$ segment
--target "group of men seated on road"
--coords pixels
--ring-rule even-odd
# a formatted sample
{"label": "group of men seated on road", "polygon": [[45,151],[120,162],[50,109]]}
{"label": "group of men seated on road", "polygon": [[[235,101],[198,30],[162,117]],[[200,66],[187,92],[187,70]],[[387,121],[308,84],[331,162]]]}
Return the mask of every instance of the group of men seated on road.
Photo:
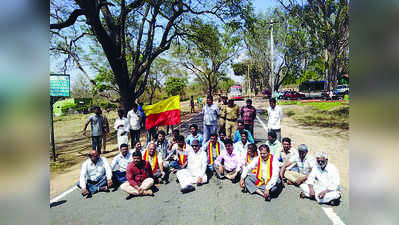
{"label": "group of men seated on road", "polygon": [[210,140],[204,143],[202,135],[198,133],[198,128],[195,124],[190,126],[191,134],[186,138],[180,134],[178,129],[173,131],[173,135],[168,142],[165,136],[165,132],[161,130],[158,133],[158,139],[150,142],[146,148],[142,147],[140,142],[136,142],[130,152],[127,144],[121,144],[119,153],[112,161],[111,165],[94,150],[90,151],[89,158],[83,163],[80,178],[78,185],[82,190],[82,195],[89,197],[93,194],[100,191],[108,191],[112,186],[116,191],[120,185],[121,190],[128,193],[127,199],[142,195],[153,195],[154,184],[169,183],[169,173],[176,173],[177,181],[181,185],[181,193],[187,193],[195,190],[195,185],[198,186],[208,182],[209,178],[215,173],[217,179],[227,179],[239,184],[243,192],[260,195],[267,201],[277,197],[283,189],[284,183],[297,186],[301,189],[300,198],[307,198],[315,200],[322,204],[338,205],[341,197],[340,193],[339,174],[337,168],[332,164],[328,162],[328,155],[323,152],[317,152],[314,159],[309,152],[308,147],[304,144],[300,144],[297,150],[291,148],[291,138],[282,138],[282,144],[277,139],[275,131],[269,131],[266,143],[258,146],[249,140],[248,133],[238,127],[240,136],[235,143],[233,139],[226,137],[222,131],[219,137],[214,133],[210,134]]}

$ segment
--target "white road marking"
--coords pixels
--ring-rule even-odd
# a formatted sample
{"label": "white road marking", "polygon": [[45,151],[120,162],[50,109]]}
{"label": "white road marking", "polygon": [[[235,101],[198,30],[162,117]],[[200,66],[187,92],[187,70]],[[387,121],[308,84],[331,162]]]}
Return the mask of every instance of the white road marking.
{"label": "white road marking", "polygon": [[[77,189],[79,189],[75,186],[66,191],[62,193],[56,197],[50,200],[50,203],[56,202],[70,193]],[[184,122],[186,123],[190,121],[196,117],[197,115],[193,117],[186,121]],[[179,127],[183,124],[181,124],[176,127]]]}
{"label": "white road marking", "polygon": [[345,225],[338,215],[333,211],[333,208],[322,207],[323,210],[333,223],[333,225]]}
{"label": "white road marking", "polygon": [[70,193],[75,190],[78,189],[75,185],[74,187],[73,187],[59,195],[51,200],[50,199],[50,203],[56,202]]}
{"label": "white road marking", "polygon": [[[322,208],[323,210],[329,218],[333,223],[333,225],[345,225],[338,215],[333,211],[333,208],[323,207]],[[257,115],[256,117],[259,121],[265,130],[267,132],[268,132],[267,128],[263,121]]]}
{"label": "white road marking", "polygon": [[259,121],[265,130],[267,134],[268,130],[266,126],[262,120],[257,116],[259,115],[256,115],[256,117]]}

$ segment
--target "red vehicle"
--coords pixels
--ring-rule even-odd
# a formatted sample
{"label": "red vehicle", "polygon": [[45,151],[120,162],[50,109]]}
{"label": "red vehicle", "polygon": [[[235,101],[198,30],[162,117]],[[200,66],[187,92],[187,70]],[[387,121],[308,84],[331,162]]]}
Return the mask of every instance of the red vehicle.
{"label": "red vehicle", "polygon": [[289,91],[285,92],[283,96],[281,97],[286,100],[289,99],[300,99],[305,98],[305,95],[299,92],[295,91]]}
{"label": "red vehicle", "polygon": [[234,99],[241,100],[243,99],[242,92],[242,88],[241,86],[236,84],[236,85],[230,87],[229,96],[230,97]]}

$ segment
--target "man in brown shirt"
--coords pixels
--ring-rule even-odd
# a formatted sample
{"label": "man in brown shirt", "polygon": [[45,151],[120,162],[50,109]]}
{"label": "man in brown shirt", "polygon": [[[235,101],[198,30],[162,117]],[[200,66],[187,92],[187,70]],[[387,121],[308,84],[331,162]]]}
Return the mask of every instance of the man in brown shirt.
{"label": "man in brown shirt", "polygon": [[151,166],[149,162],[142,160],[142,156],[140,151],[136,151],[132,153],[133,162],[127,166],[126,173],[127,181],[121,185],[120,189],[128,193],[126,200],[130,199],[134,196],[153,195],[151,188],[154,183],[153,175]]}
{"label": "man in brown shirt", "polygon": [[222,101],[222,104],[219,104],[219,108],[221,115],[220,113],[219,124],[219,131],[221,130],[225,131],[226,127],[225,128],[226,122],[226,114],[227,100],[227,96],[223,96],[221,97]]}
{"label": "man in brown shirt", "polygon": [[227,107],[226,108],[226,137],[228,138],[232,138],[233,131],[234,132],[237,128],[236,129],[237,124],[237,119],[238,119],[240,114],[240,110],[239,106],[234,103],[234,99],[230,98],[229,98]]}

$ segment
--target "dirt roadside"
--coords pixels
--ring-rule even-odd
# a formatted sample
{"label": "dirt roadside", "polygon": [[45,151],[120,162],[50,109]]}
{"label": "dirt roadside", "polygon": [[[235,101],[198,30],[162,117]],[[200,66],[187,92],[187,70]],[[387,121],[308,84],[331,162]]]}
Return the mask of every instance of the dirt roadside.
{"label": "dirt roadside", "polygon": [[[290,137],[292,140],[292,146],[296,149],[299,144],[305,144],[310,148],[310,153],[314,155],[317,151],[323,151],[327,153],[329,157],[329,161],[337,167],[339,171],[341,184],[344,188],[349,189],[349,131],[335,128],[309,127],[301,126],[294,120],[289,117],[285,116],[283,118],[281,130],[282,130],[282,137]],[[258,109],[266,110],[267,104],[265,99],[256,98],[253,105]],[[282,105],[283,111],[291,110],[295,111],[300,106],[294,105]]]}

